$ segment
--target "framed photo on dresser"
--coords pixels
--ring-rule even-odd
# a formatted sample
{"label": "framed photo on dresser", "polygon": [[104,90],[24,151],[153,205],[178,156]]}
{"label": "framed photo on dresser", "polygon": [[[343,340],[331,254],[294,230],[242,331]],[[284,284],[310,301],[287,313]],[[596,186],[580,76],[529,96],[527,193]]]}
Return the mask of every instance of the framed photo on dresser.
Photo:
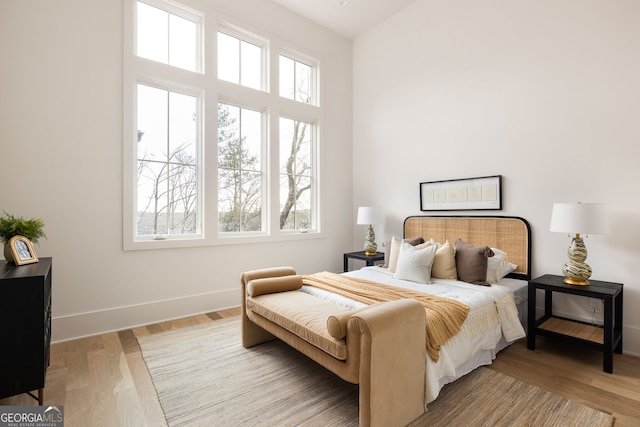
{"label": "framed photo on dresser", "polygon": [[28,239],[23,236],[13,236],[8,243],[10,254],[13,258],[13,262],[17,265],[22,265],[27,264],[34,263],[38,262],[38,258],[32,244]]}

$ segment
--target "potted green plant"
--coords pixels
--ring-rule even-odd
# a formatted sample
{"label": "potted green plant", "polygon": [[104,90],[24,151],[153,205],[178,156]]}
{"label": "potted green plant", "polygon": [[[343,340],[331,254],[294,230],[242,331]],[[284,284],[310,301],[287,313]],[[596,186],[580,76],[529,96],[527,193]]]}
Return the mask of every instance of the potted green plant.
{"label": "potted green plant", "polygon": [[44,223],[41,219],[35,218],[27,219],[23,217],[16,217],[5,212],[4,215],[0,217],[0,239],[4,245],[4,256],[7,261],[13,262],[13,258],[9,249],[8,245],[11,239],[15,236],[23,236],[31,242],[37,244],[39,239],[46,236],[43,229],[44,227]]}

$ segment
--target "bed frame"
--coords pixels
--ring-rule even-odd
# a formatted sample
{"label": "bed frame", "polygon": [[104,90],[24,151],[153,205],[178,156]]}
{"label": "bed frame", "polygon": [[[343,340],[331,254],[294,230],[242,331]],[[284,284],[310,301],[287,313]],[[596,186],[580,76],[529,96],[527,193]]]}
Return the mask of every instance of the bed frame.
{"label": "bed frame", "polygon": [[[376,427],[405,426],[425,412],[426,351],[424,341],[426,330],[425,308],[417,300],[405,299],[376,304],[357,310],[351,310],[300,291],[302,279],[291,266],[244,272],[241,279],[242,303],[242,344],[248,348],[276,338],[280,339],[345,380],[359,385],[359,426]],[[518,268],[510,276],[528,281],[530,274],[531,233],[526,219],[512,217],[411,216],[404,221],[403,237],[421,237],[444,243],[447,239],[452,245],[459,238],[476,245],[486,245],[504,250]],[[340,326],[329,332],[329,318]]]}
{"label": "bed frame", "polygon": [[524,218],[505,216],[410,216],[404,220],[403,234],[404,238],[422,237],[426,240],[432,239],[437,242],[444,243],[447,239],[453,246],[458,238],[474,245],[485,245],[502,250],[507,253],[510,261],[518,266],[516,270],[507,276],[518,279],[531,280],[531,231],[529,223]]}

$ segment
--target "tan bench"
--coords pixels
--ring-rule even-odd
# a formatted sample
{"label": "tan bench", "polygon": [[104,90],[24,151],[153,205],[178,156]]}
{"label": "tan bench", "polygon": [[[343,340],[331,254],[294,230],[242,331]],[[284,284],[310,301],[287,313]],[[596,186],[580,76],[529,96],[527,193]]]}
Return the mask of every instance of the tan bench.
{"label": "tan bench", "polygon": [[425,310],[419,302],[407,299],[377,304],[357,310],[351,310],[300,291],[302,280],[290,266],[244,272],[242,276],[242,341],[245,348],[278,338],[285,342],[348,382],[359,384],[359,422],[361,426],[404,426],[424,413],[425,369],[426,352],[425,347]]}

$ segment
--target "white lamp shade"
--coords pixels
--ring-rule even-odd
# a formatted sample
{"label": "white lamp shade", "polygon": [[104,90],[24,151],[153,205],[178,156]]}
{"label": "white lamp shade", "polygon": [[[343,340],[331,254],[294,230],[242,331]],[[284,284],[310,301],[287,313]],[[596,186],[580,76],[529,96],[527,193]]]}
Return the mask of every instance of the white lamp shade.
{"label": "white lamp shade", "polygon": [[605,206],[601,203],[554,203],[552,213],[550,227],[550,231],[555,232],[561,232],[573,234],[604,234],[608,232],[608,225],[606,218]]}
{"label": "white lamp shade", "polygon": [[381,207],[359,207],[358,209],[357,224],[363,224],[368,225],[379,224],[383,222],[383,215]]}

